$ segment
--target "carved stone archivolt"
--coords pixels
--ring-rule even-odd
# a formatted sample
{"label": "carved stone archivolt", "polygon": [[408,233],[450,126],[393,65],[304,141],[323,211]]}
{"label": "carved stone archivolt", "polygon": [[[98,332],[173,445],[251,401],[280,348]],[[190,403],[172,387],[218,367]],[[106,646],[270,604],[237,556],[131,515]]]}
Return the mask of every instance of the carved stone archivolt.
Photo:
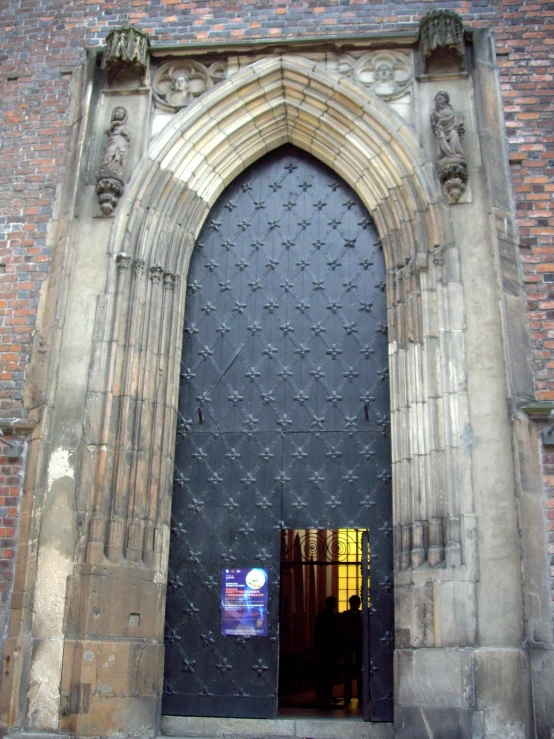
{"label": "carved stone archivolt", "polygon": [[193,60],[180,60],[162,65],[155,73],[153,83],[153,97],[157,106],[167,111],[174,112],[189,105],[198,97],[226,78],[227,68],[225,62],[219,60],[208,66]]}
{"label": "carved stone archivolt", "polygon": [[[433,265],[429,275],[416,249],[417,242],[433,244],[437,232],[448,234],[443,212],[426,203],[427,192],[435,187],[419,167],[414,178],[387,142],[391,136],[410,162],[417,138],[407,129],[400,138],[395,117],[384,104],[367,94],[382,52],[354,60],[360,77],[368,64],[370,73],[363,88],[351,78],[342,88],[349,107],[333,98],[340,76],[323,66],[295,56],[261,60],[232,76],[227,85],[228,106],[207,96],[195,106],[196,114],[186,137],[177,132],[156,156],[169,162],[176,172],[194,145],[202,161],[194,186],[175,177],[162,202],[137,200],[136,183],[129,195],[136,213],[124,251],[114,243],[113,253],[123,252],[117,262],[119,279],[110,320],[120,333],[113,345],[113,357],[104,366],[118,368],[117,388],[133,388],[137,376],[142,384],[140,428],[159,441],[147,447],[153,458],[145,459],[137,446],[134,391],[122,390],[121,424],[114,439],[105,445],[111,460],[105,467],[98,462],[96,489],[105,498],[92,512],[88,547],[90,562],[102,562],[106,552],[113,560],[143,561],[163,575],[166,564],[164,557],[170,501],[172,448],[176,420],[173,396],[179,374],[179,340],[182,330],[184,292],[176,275],[186,273],[187,261],[204,218],[218,195],[223,176],[231,177],[244,167],[244,161],[264,150],[285,121],[289,120],[291,143],[311,148],[324,163],[349,162],[337,169],[346,174],[370,209],[380,232],[390,270],[388,287],[391,376],[403,378],[404,367],[417,360],[412,348],[417,344],[438,368],[442,349],[423,331],[421,284],[430,292],[436,289]],[[434,567],[444,560],[443,520],[459,513],[453,495],[442,495],[446,475],[439,460],[424,469],[422,444],[438,455],[448,456],[436,414],[454,391],[448,371],[442,377],[436,377],[429,388],[430,398],[422,398],[420,385],[410,385],[408,396],[395,386],[391,408],[396,444],[393,468],[396,511],[406,511],[396,522],[403,525],[417,524],[413,537],[417,544],[413,559],[416,565],[426,556]],[[391,172],[389,193],[375,168],[371,166],[371,150],[365,159],[332,115],[320,112],[323,92],[326,100],[355,122],[363,139],[374,141],[384,156],[386,170]],[[268,128],[262,124],[268,108],[261,107],[254,116],[242,106],[238,122],[232,104],[255,84],[260,93],[280,74],[280,98],[271,100],[277,111]],[[144,481],[140,490],[133,488],[133,499],[127,500],[123,471],[135,456],[140,469],[137,479]],[[205,134],[219,129],[233,134],[233,148],[218,151],[217,137]],[[405,224],[401,232],[389,229],[389,206]],[[401,205],[394,182],[404,182],[409,196]],[[453,452],[448,480],[458,479],[457,458]],[[160,184],[152,183],[152,193],[157,193],[167,172],[159,170]],[[182,62],[176,62],[165,71],[171,80]],[[430,215],[422,221],[405,203]],[[302,98],[289,91],[302,80]],[[107,524],[102,510],[114,510],[113,519]],[[112,427],[108,407],[105,418],[106,435]],[[174,226],[152,227],[157,218]],[[363,110],[379,113],[376,122]],[[429,232],[421,233],[421,224],[429,224]],[[309,139],[303,124],[310,120]],[[232,155],[232,168],[228,169],[227,154]],[[125,271],[128,253],[134,259]],[[413,513],[405,500],[415,501]],[[435,548],[427,556],[428,540]],[[441,301],[449,300],[442,287]],[[187,232],[181,227],[186,213]],[[442,323],[431,332],[438,336]],[[156,471],[143,475],[142,468]]]}
{"label": "carved stone archivolt", "polygon": [[413,80],[413,68],[411,55],[397,51],[372,51],[358,57],[348,54],[328,54],[324,61],[313,59],[325,68],[349,78],[353,81],[387,101],[401,97],[409,91]]}
{"label": "carved stone archivolt", "polygon": [[451,202],[457,202],[465,190],[468,179],[468,164],[461,143],[464,134],[463,115],[451,106],[449,94],[444,91],[439,91],[435,97],[435,107],[430,117],[432,129],[437,141],[438,149],[438,156],[436,162],[437,169],[446,194]]}
{"label": "carved stone archivolt", "polygon": [[465,54],[464,33],[462,20],[458,14],[449,10],[436,10],[428,13],[421,21],[419,42],[421,55],[423,59],[426,72],[431,61],[447,62],[454,59],[461,70],[465,69]]}
{"label": "carved stone archivolt", "polygon": [[131,139],[131,133],[126,124],[128,116],[126,108],[117,105],[113,110],[110,124],[107,130],[108,142],[105,148],[102,164],[96,176],[96,192],[103,215],[111,215],[124,191],[125,183],[123,179],[123,173],[128,155],[129,143]]}

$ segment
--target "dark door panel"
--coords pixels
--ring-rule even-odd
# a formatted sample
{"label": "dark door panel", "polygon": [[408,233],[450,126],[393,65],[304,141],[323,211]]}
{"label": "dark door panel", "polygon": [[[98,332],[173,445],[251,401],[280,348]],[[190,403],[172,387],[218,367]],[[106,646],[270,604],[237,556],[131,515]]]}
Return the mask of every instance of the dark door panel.
{"label": "dark door panel", "polygon": [[[392,569],[389,410],[384,260],[376,230],[359,198],[325,166],[293,147],[282,147],[250,167],[227,188],[214,207],[197,242],[190,266],[181,371],[167,605],[164,712],[179,715],[272,716],[277,712],[280,533],[283,528],[370,528],[372,607],[380,611],[372,622],[372,650],[384,689],[392,691],[392,648],[373,646],[374,633],[392,633]],[[223,567],[264,567],[269,573],[269,636],[227,637],[221,636],[220,585]]]}

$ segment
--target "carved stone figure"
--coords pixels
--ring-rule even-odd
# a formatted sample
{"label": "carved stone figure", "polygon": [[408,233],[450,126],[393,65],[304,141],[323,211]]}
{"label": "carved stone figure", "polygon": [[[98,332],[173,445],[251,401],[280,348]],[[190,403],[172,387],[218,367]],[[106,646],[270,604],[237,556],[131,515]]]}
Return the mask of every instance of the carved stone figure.
{"label": "carved stone figure", "polygon": [[128,155],[129,143],[131,139],[131,133],[126,124],[128,116],[127,111],[123,106],[118,106],[113,109],[110,125],[106,131],[108,138],[108,142],[105,148],[102,164],[96,176],[96,190],[101,208],[104,215],[111,215],[124,191],[124,181],[122,176]]}
{"label": "carved stone figure", "polygon": [[165,95],[165,99],[168,104],[175,108],[181,108],[190,103],[195,96],[194,93],[200,94],[210,88],[209,83],[204,83],[203,79],[192,75],[182,74],[178,74],[170,80],[169,89]]}
{"label": "carved stone figure", "polygon": [[374,78],[375,76],[374,86],[378,94],[389,94],[395,91],[397,87],[394,77],[394,70],[391,65],[382,62],[375,70]]}
{"label": "carved stone figure", "polygon": [[157,105],[163,109],[174,112],[190,104],[199,96],[211,88],[218,82],[226,78],[226,66],[220,62],[215,63],[207,67],[199,62],[191,60],[166,63],[158,69],[154,77],[153,84],[154,99]]}
{"label": "carved stone figure", "polygon": [[464,134],[463,115],[459,112],[455,111],[451,105],[448,93],[440,90],[435,97],[435,107],[431,115],[431,124],[433,132],[437,140],[438,148],[437,167],[440,179],[449,198],[452,202],[457,202],[465,190],[468,178],[467,160],[462,147],[461,141]]}
{"label": "carved stone figure", "polygon": [[106,132],[108,136],[108,143],[105,149],[103,160],[101,167],[101,171],[106,171],[115,172],[121,176],[127,159],[128,151],[128,146],[131,139],[131,134],[126,125],[128,116],[127,111],[123,106],[117,106],[112,113],[112,118],[109,126]]}

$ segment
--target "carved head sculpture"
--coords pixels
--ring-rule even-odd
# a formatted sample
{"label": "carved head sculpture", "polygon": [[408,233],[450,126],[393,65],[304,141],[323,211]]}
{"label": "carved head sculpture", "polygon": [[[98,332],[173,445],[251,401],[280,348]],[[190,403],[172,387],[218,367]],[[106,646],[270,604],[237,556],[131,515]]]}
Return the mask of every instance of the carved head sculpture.
{"label": "carved head sculpture", "polygon": [[187,78],[183,75],[178,75],[173,78],[171,84],[171,90],[178,92],[185,92],[187,88]]}
{"label": "carved head sculpture", "polygon": [[351,58],[346,55],[338,68],[344,74],[351,75],[353,80],[363,85],[379,96],[385,98],[399,97],[408,92],[412,78],[412,65],[410,56],[402,52],[382,51],[372,51],[364,54],[357,59],[350,59],[353,66],[351,73],[345,63]]}
{"label": "carved head sculpture", "polygon": [[226,74],[226,66],[221,62],[215,62],[208,67],[200,62],[189,59],[171,61],[161,65],[157,70],[153,79],[153,96],[157,106],[167,111],[174,112],[190,104],[198,97],[213,87],[214,83],[225,78]]}
{"label": "carved head sculpture", "polygon": [[112,122],[117,122],[126,123],[128,115],[126,109],[122,106],[116,106],[112,112]]}
{"label": "carved head sculpture", "polygon": [[449,94],[445,91],[440,91],[436,94],[435,99],[435,109],[440,110],[450,104],[450,99]]}
{"label": "carved head sculpture", "polygon": [[394,80],[394,70],[390,64],[380,63],[375,70],[375,76],[376,80],[383,82]]}

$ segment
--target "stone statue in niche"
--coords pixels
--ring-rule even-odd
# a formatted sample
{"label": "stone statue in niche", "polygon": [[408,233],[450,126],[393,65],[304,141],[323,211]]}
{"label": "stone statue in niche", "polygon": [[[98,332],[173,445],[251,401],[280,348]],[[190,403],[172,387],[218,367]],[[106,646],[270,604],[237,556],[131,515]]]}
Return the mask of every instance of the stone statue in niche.
{"label": "stone statue in niche", "polygon": [[126,125],[128,117],[127,110],[122,106],[117,106],[112,113],[112,118],[109,126],[106,132],[108,136],[108,142],[104,152],[103,160],[100,171],[109,171],[122,175],[125,164],[127,159],[129,143],[131,139],[131,133]]}
{"label": "stone statue in niche", "polygon": [[461,143],[464,134],[463,115],[455,110],[450,104],[450,98],[447,92],[441,90],[435,97],[435,107],[431,115],[431,125],[438,144],[437,170],[445,191],[452,202],[457,202],[465,190],[468,178],[468,164]]}
{"label": "stone statue in niche", "polygon": [[167,111],[174,112],[190,104],[198,97],[211,88],[218,82],[226,78],[226,66],[221,62],[216,62],[208,67],[198,62],[191,60],[166,63],[158,69],[154,77],[153,86],[154,100],[157,106]]}
{"label": "stone statue in niche", "polygon": [[123,171],[127,160],[131,133],[126,124],[128,117],[127,110],[122,106],[118,106],[113,109],[110,125],[107,130],[108,142],[105,148],[101,166],[96,176],[96,191],[101,208],[104,215],[111,215],[124,191]]}

